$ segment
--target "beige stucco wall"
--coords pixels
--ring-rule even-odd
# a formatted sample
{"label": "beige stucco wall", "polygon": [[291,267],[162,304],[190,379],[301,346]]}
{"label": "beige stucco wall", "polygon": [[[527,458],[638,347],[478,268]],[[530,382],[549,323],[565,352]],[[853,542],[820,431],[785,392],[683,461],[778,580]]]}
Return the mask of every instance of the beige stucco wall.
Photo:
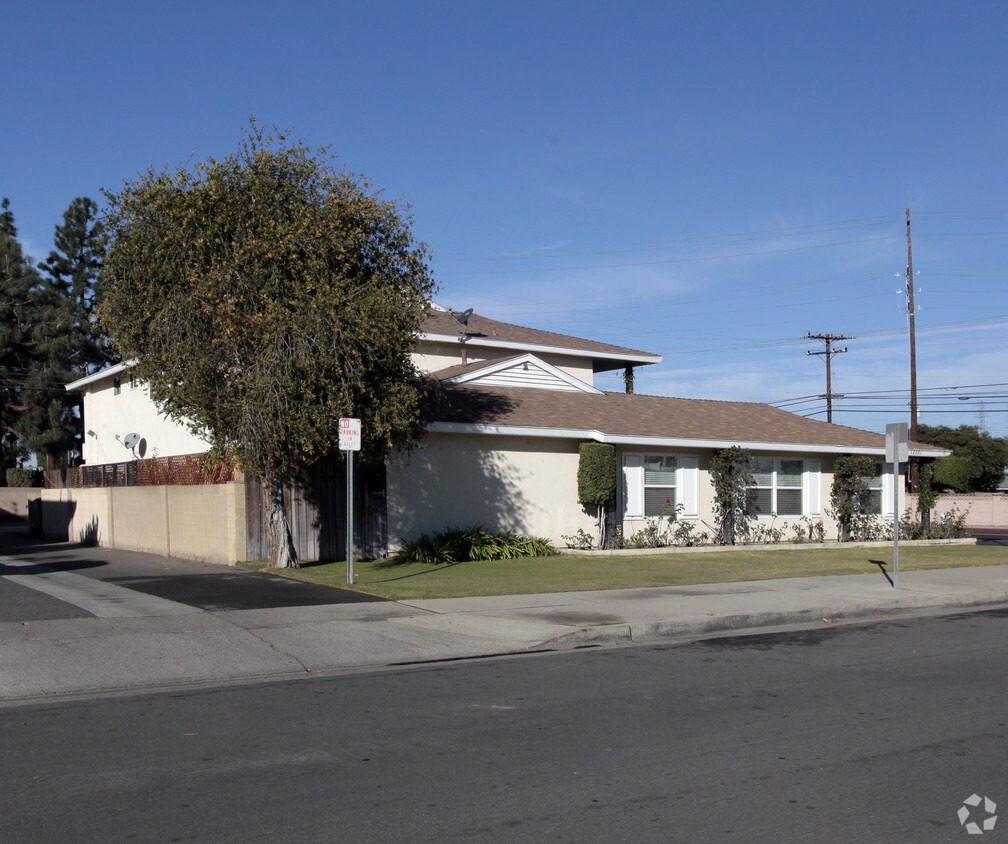
{"label": "beige stucco wall", "polygon": [[[390,548],[398,548],[398,538],[415,538],[421,534],[452,527],[466,527],[480,522],[493,530],[512,529],[521,534],[546,537],[563,546],[563,535],[574,535],[580,527],[593,535],[596,521],[577,502],[578,443],[570,440],[508,437],[481,437],[452,434],[431,434],[427,446],[407,458],[390,461],[388,473],[388,508]],[[837,538],[837,523],[828,513],[835,455],[804,455],[796,452],[795,457],[813,457],[820,461],[819,488],[819,512],[808,516],[760,517],[757,524],[784,530],[787,540],[793,536],[792,526],[822,520],[826,539]],[[698,511],[696,532],[714,533],[713,491],[710,479],[710,461],[714,450],[665,450],[669,453],[695,455],[698,459]],[[645,519],[623,520],[623,532],[627,538],[646,526]],[[641,447],[617,449],[618,465],[622,466],[623,452],[641,453]],[[789,454],[771,450],[752,452],[757,456],[785,457]],[[906,508],[901,485],[900,513]],[[642,449],[648,453],[663,453],[662,449]],[[622,490],[617,512],[623,513]]]}
{"label": "beige stucco wall", "polygon": [[86,386],[84,396],[86,428],[94,434],[85,434],[83,461],[89,465],[122,461],[132,459],[133,455],[120,441],[127,433],[136,432],[147,441],[146,457],[161,457],[204,452],[210,445],[203,439],[191,433],[187,427],[159,413],[145,386],[138,383],[131,386],[128,374],[124,372],[120,375],[120,392],[116,395],[112,376]]}
{"label": "beige stucco wall", "polygon": [[88,489],[52,489],[43,491],[43,532],[46,538],[90,543],[108,547],[227,564],[246,560],[245,489],[243,481],[226,484],[197,486],[121,487]]}
{"label": "beige stucco wall", "polygon": [[42,489],[37,487],[0,487],[0,522],[7,521],[13,521],[28,522],[28,504],[31,499],[38,499],[41,495]]}
{"label": "beige stucco wall", "polygon": [[544,537],[560,544],[562,534],[575,534],[579,526],[592,533],[595,520],[577,503],[578,442],[560,440],[516,437],[487,438],[450,434],[430,434],[426,446],[405,457],[391,459],[388,468],[388,516],[390,549],[398,548],[398,540],[453,527],[468,527],[478,523],[492,530],[513,530],[520,535]]}

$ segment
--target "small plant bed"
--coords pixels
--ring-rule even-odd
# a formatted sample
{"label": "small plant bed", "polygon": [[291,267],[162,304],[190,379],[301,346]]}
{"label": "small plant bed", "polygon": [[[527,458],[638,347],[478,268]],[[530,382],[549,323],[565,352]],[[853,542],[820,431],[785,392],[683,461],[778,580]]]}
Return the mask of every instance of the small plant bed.
{"label": "small plant bed", "polygon": [[[696,522],[682,519],[672,512],[661,516],[644,518],[644,526],[625,537],[618,527],[609,530],[604,551],[701,547],[722,547],[719,533],[699,530]],[[803,517],[796,522],[759,521],[754,518],[741,517],[734,524],[734,546],[759,546],[787,544],[799,545],[828,543],[822,520]],[[932,521],[927,528],[916,520],[910,509],[904,512],[900,521],[900,540],[935,540],[964,539],[970,536],[966,521],[968,513],[953,508],[938,521]],[[879,516],[858,514],[850,518],[849,542],[893,541],[893,520]],[[576,551],[598,551],[594,538],[582,529],[575,534],[562,536],[567,548]]]}
{"label": "small plant bed", "polygon": [[402,547],[392,560],[405,563],[441,564],[469,561],[488,561],[535,557],[554,556],[560,552],[547,540],[535,537],[520,537],[511,532],[495,533],[487,530],[480,524],[465,529],[454,528],[436,532],[429,536],[425,533],[415,540],[401,539]]}

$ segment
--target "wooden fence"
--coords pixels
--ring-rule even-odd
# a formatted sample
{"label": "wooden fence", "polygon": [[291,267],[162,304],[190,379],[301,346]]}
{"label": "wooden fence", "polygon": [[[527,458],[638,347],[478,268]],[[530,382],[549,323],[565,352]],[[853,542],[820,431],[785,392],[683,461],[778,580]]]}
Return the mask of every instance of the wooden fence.
{"label": "wooden fence", "polygon": [[[346,465],[342,463],[319,463],[312,467],[298,484],[285,486],[285,504],[298,556],[304,560],[344,560],[346,547]],[[354,469],[354,556],[363,559],[378,559],[386,554],[388,540],[385,468],[383,464],[372,466],[357,464]],[[247,555],[250,560],[263,559],[269,556],[266,528],[266,514],[260,480],[254,476],[246,476],[246,494]]]}
{"label": "wooden fence", "polygon": [[211,470],[204,469],[202,454],[190,454],[103,464],[99,464],[45,471],[45,487],[49,489],[58,488],[88,488],[138,486],[184,485],[200,485],[224,483],[234,480],[241,480],[243,474],[230,467],[218,467]]}

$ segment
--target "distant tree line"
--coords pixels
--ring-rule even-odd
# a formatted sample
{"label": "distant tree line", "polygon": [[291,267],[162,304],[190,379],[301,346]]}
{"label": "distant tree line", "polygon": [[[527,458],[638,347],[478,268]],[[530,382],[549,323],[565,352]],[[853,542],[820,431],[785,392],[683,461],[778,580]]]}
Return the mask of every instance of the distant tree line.
{"label": "distant tree line", "polygon": [[[21,466],[33,452],[43,466],[63,466],[80,459],[83,435],[80,397],[66,393],[65,384],[99,369],[113,357],[107,338],[98,326],[96,311],[102,296],[102,274],[106,248],[106,239],[95,202],[85,196],[74,199],[55,228],[53,248],[45,260],[37,263],[23,252],[8,198],[0,203],[0,439],[0,469]],[[0,485],[5,482],[6,472],[0,470]]]}
{"label": "distant tree line", "polygon": [[975,426],[965,425],[956,428],[920,424],[918,428],[918,438],[920,442],[950,449],[952,455],[934,460],[932,483],[936,489],[952,490],[958,492],[993,492],[1003,480],[1005,468],[1008,464],[1008,440],[993,436]]}

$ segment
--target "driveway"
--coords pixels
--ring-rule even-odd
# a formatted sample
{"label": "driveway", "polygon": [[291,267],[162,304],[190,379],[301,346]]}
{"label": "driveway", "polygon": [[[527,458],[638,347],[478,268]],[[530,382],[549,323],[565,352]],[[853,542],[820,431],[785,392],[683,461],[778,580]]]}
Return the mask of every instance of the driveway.
{"label": "driveway", "polygon": [[[385,600],[349,589],[329,587],[263,573],[149,554],[47,542],[32,536],[25,528],[3,527],[0,531],[0,622],[53,618],[91,617],[95,615],[73,604],[74,591],[89,591],[80,577],[202,610],[215,611],[303,607],[380,601]],[[60,584],[60,589],[42,589],[52,583]]]}

